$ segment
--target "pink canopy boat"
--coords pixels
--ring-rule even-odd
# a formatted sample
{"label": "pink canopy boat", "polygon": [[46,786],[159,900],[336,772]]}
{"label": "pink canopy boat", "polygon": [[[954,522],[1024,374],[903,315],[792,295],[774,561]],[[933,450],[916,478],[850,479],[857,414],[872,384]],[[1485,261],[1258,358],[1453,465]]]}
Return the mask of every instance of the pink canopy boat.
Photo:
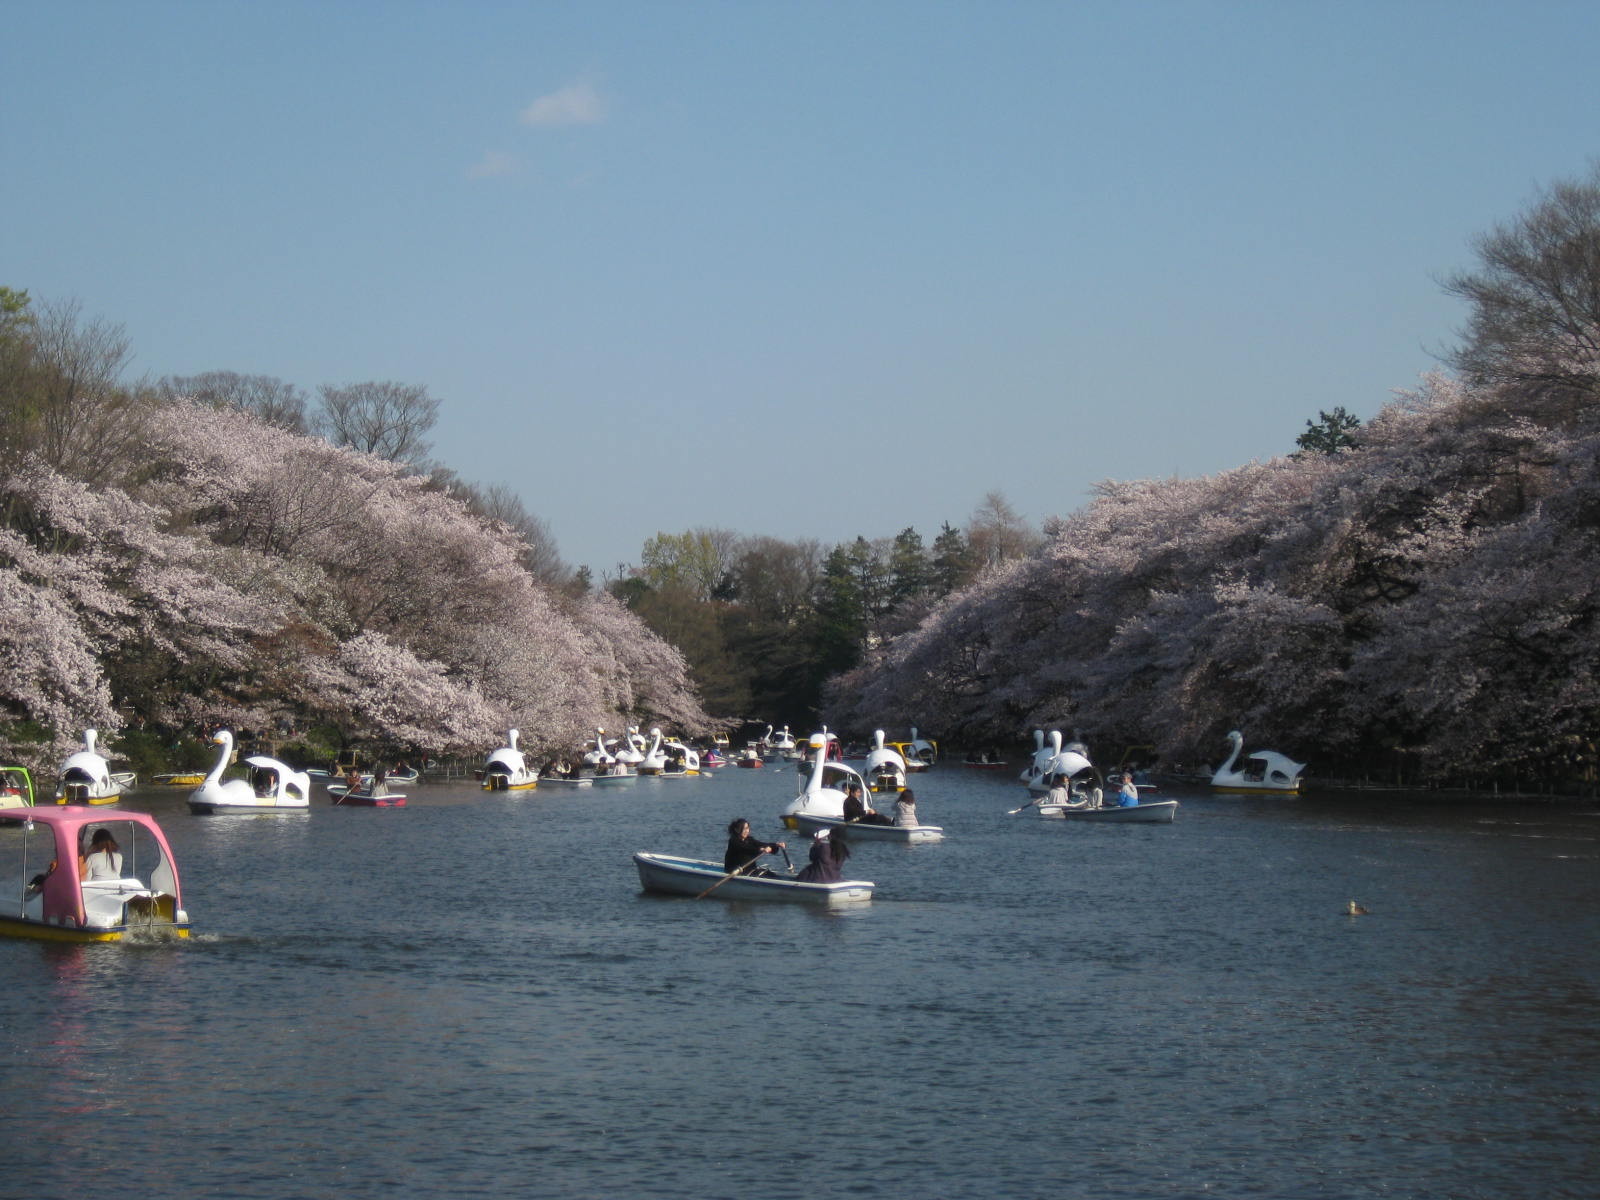
{"label": "pink canopy boat", "polygon": [[[166,837],[152,816],[127,810],[109,814],[86,805],[0,810],[0,934],[79,942],[118,941],[130,935],[189,937],[189,918],[183,907],[177,869]],[[89,865],[80,870],[80,861],[86,857]]]}

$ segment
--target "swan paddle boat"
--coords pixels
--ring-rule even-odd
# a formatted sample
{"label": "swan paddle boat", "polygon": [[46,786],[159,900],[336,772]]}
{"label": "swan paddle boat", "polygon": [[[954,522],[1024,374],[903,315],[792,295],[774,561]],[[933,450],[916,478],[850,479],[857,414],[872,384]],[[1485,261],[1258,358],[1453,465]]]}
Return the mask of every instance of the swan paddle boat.
{"label": "swan paddle boat", "polygon": [[508,731],[509,745],[490,752],[480,773],[482,789],[495,791],[504,790],[533,790],[539,782],[537,770],[529,766],[518,748],[519,730],[513,728]]}
{"label": "swan paddle boat", "polygon": [[873,793],[898,793],[904,790],[908,764],[899,752],[885,745],[884,730],[875,730],[875,740],[873,748],[866,755],[863,773]]}
{"label": "swan paddle boat", "polygon": [[1052,730],[1047,739],[1043,730],[1035,729],[1034,734],[1035,750],[1028,764],[1019,774],[1020,781],[1026,785],[1030,792],[1041,793],[1049,786],[1043,782],[1048,778],[1050,765],[1062,749],[1062,738],[1059,730]]}
{"label": "swan paddle boat", "polygon": [[[108,818],[89,805],[67,806],[0,810],[0,916],[0,934],[76,942],[119,941],[132,935],[189,937],[189,917],[183,907],[177,870],[166,838],[153,817],[143,813],[120,811]],[[81,878],[80,861],[102,829],[111,836],[115,849],[89,856],[88,878]]]}
{"label": "swan paddle boat", "polygon": [[744,901],[782,902],[829,906],[871,901],[875,884],[869,881],[849,880],[829,883],[807,882],[784,876],[758,876],[726,873],[720,862],[637,851],[633,857],[643,890],[654,893]]}
{"label": "swan paddle boat", "polygon": [[859,772],[836,758],[829,758],[830,747],[837,750],[839,739],[825,728],[810,737],[807,747],[810,763],[806,772],[800,776],[800,792],[781,815],[784,825],[791,830],[798,828],[797,819],[800,814],[844,819],[845,788],[853,781],[866,792],[866,783]]}
{"label": "swan paddle boat", "polygon": [[31,808],[35,803],[35,791],[31,775],[28,768],[20,766],[2,766],[0,770],[0,809],[19,808]]}
{"label": "swan paddle boat", "polygon": [[701,774],[701,758],[696,750],[679,740],[666,740],[662,746],[665,762],[658,774],[664,777],[676,777],[697,776]]}
{"label": "swan paddle boat", "polygon": [[56,803],[61,804],[111,805],[120,801],[123,790],[134,785],[137,776],[132,772],[110,772],[108,760],[97,752],[97,730],[87,729],[84,735],[84,749],[71,754],[62,766],[56,791]]}
{"label": "swan paddle boat", "polygon": [[622,743],[613,753],[616,764],[622,767],[625,774],[631,777],[637,774],[639,765],[644,759],[649,747],[637,726],[629,726]]}
{"label": "swan paddle boat", "polygon": [[662,747],[663,732],[658,728],[652,728],[650,732],[650,743],[642,758],[637,765],[637,773],[641,775],[660,775],[667,766],[667,759]]}
{"label": "swan paddle boat", "polygon": [[889,743],[904,759],[907,770],[911,772],[925,771],[938,762],[938,749],[937,742],[920,737],[918,729],[913,726],[910,730],[910,741]]}
{"label": "swan paddle boat", "polygon": [[799,813],[794,816],[798,832],[809,836],[821,829],[844,831],[846,840],[852,844],[862,841],[888,842],[903,844],[920,844],[941,841],[943,837],[943,827],[927,825],[905,826],[885,825],[856,821],[847,821],[841,817],[825,817],[807,813]]}
{"label": "swan paddle boat", "polygon": [[1243,740],[1240,731],[1232,731],[1226,736],[1231,748],[1228,758],[1211,778],[1211,790],[1224,793],[1290,795],[1299,795],[1304,764],[1298,763],[1275,751],[1256,751],[1246,755],[1242,766],[1235,766],[1241,755]]}
{"label": "swan paddle boat", "polygon": [[222,748],[217,761],[198,788],[187,797],[191,811],[198,814],[256,813],[308,810],[311,788],[309,775],[268,756],[250,756],[244,760],[250,771],[248,779],[222,779],[223,773],[233,760],[234,738],[230,730],[219,730],[211,739]]}
{"label": "swan paddle boat", "polygon": [[607,772],[618,762],[618,758],[611,748],[619,743],[613,738],[608,744],[603,728],[597,728],[592,747],[587,748],[582,759],[583,765],[595,770],[605,768]]}
{"label": "swan paddle boat", "polygon": [[788,758],[798,757],[799,749],[795,740],[791,733],[790,728],[786,724],[780,732],[769,739],[769,745],[772,752],[778,756]]}

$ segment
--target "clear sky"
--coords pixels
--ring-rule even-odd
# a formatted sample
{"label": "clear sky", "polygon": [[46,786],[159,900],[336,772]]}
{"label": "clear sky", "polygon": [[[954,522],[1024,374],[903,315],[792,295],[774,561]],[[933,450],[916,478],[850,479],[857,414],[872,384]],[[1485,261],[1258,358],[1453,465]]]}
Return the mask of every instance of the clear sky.
{"label": "clear sky", "polygon": [[1434,365],[1465,316],[1436,280],[1471,263],[1471,238],[1522,211],[1542,185],[1583,174],[1600,153],[1600,3],[1505,1],[1040,2],[603,0],[487,3],[0,0],[0,282],[125,326],[142,376],[225,370],[276,376],[305,388],[378,379],[425,385],[443,402],[434,455],[468,479],[509,484],[551,525],[563,557],[603,575],[637,559],[646,537],[703,526],[829,543],[960,523],[995,489],[1033,523],[1083,506],[1096,479],[1204,474],[1289,451],[1308,418],[1340,404],[1364,418]]}

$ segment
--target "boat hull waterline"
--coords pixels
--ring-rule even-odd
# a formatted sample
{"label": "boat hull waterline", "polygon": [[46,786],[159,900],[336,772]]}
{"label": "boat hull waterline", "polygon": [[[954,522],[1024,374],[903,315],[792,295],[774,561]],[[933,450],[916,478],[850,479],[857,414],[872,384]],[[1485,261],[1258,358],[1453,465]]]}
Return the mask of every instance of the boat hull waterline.
{"label": "boat hull waterline", "polygon": [[843,830],[847,841],[878,841],[905,844],[921,844],[941,841],[944,835],[942,827],[922,825],[912,826],[884,825],[797,812],[794,817],[798,832],[809,836],[821,829]]}
{"label": "boat hull waterline", "polygon": [[644,890],[653,893],[697,897],[710,892],[708,896],[728,900],[799,903],[823,906],[843,905],[871,901],[875,884],[869,881],[849,880],[833,883],[809,883],[788,877],[728,876],[719,862],[637,851],[633,857]]}
{"label": "boat hull waterline", "polygon": [[1123,807],[1118,806],[1077,808],[1053,804],[1038,805],[1037,810],[1040,816],[1045,818],[1120,823],[1171,823],[1179,806],[1178,801],[1158,801]]}

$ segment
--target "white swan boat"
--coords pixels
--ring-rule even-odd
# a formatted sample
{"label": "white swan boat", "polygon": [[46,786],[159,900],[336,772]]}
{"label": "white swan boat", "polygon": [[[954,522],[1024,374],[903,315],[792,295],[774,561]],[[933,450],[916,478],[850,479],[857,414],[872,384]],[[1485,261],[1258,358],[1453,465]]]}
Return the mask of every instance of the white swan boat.
{"label": "white swan boat", "polygon": [[645,757],[648,745],[636,726],[629,726],[622,744],[612,753],[617,765],[621,766],[625,774],[631,777],[637,773],[638,767]]}
{"label": "white swan boat", "polygon": [[727,874],[719,862],[638,851],[633,857],[643,890],[656,893],[746,901],[783,902],[831,906],[871,901],[875,884],[869,881],[849,880],[829,883],[807,882],[784,876],[769,877]]}
{"label": "white swan boat", "polygon": [[781,815],[784,825],[791,830],[797,828],[797,816],[802,813],[809,815],[844,819],[845,786],[853,782],[866,791],[866,784],[860,773],[836,758],[829,758],[830,743],[836,747],[838,738],[824,727],[822,731],[812,735],[808,742],[807,752],[810,757],[809,773],[800,777],[801,787],[796,797]]}
{"label": "white swan boat", "polygon": [[701,761],[698,752],[681,741],[673,739],[665,741],[662,746],[665,762],[658,774],[664,777],[674,777],[697,776],[701,774]]}
{"label": "white swan boat", "polygon": [[884,731],[880,729],[874,732],[875,741],[865,760],[863,773],[873,793],[897,793],[904,790],[906,783],[907,763],[900,753],[886,745]]}
{"label": "white swan boat", "polygon": [[85,804],[95,806],[115,804],[120,800],[123,790],[134,785],[137,776],[132,772],[110,772],[108,760],[97,752],[97,730],[87,729],[84,735],[84,749],[73,753],[65,761],[61,769],[55,796],[57,804]]}
{"label": "white swan boat", "polygon": [[1231,749],[1229,757],[1211,778],[1211,790],[1224,793],[1294,795],[1299,793],[1305,764],[1298,763],[1275,751],[1256,751],[1244,756],[1243,766],[1236,766],[1241,754],[1243,739],[1240,731],[1232,731],[1227,736]]}
{"label": "white swan boat", "polygon": [[938,748],[936,742],[921,737],[917,728],[914,726],[910,728],[910,741],[889,743],[889,745],[900,753],[904,760],[908,771],[919,772],[926,770],[938,762]]}
{"label": "white swan boat", "polygon": [[1048,789],[1043,782],[1048,776],[1050,763],[1061,753],[1062,738],[1059,730],[1051,731],[1047,740],[1044,730],[1035,729],[1035,750],[1028,764],[1019,775],[1019,779],[1033,792],[1041,792]]}
{"label": "white swan boat", "polygon": [[188,803],[191,811],[199,814],[255,813],[308,809],[311,788],[309,775],[268,756],[251,756],[244,760],[250,771],[250,778],[222,780],[222,774],[233,760],[234,738],[230,730],[219,730],[211,739],[222,748],[217,761],[200,786],[189,794]]}
{"label": "white swan boat", "polygon": [[531,790],[537,787],[539,781],[537,770],[528,765],[518,746],[519,730],[513,728],[508,731],[509,745],[492,751],[488,756],[481,772],[481,786],[486,790]]}
{"label": "white swan boat", "polygon": [[585,751],[582,759],[583,765],[596,770],[604,768],[608,774],[619,759],[612,751],[610,747],[616,744],[615,738],[608,744],[603,728],[597,728],[593,746]]}
{"label": "white swan boat", "polygon": [[637,773],[641,775],[660,775],[668,763],[662,747],[663,732],[658,728],[652,728],[650,732],[650,744],[643,757],[637,765]]}
{"label": "white swan boat", "polygon": [[920,844],[943,840],[943,827],[927,825],[906,826],[884,825],[858,821],[851,822],[839,817],[826,817],[808,813],[797,813],[794,818],[798,832],[809,836],[821,829],[844,831],[845,840],[851,843],[859,841],[875,841],[905,844]]}

